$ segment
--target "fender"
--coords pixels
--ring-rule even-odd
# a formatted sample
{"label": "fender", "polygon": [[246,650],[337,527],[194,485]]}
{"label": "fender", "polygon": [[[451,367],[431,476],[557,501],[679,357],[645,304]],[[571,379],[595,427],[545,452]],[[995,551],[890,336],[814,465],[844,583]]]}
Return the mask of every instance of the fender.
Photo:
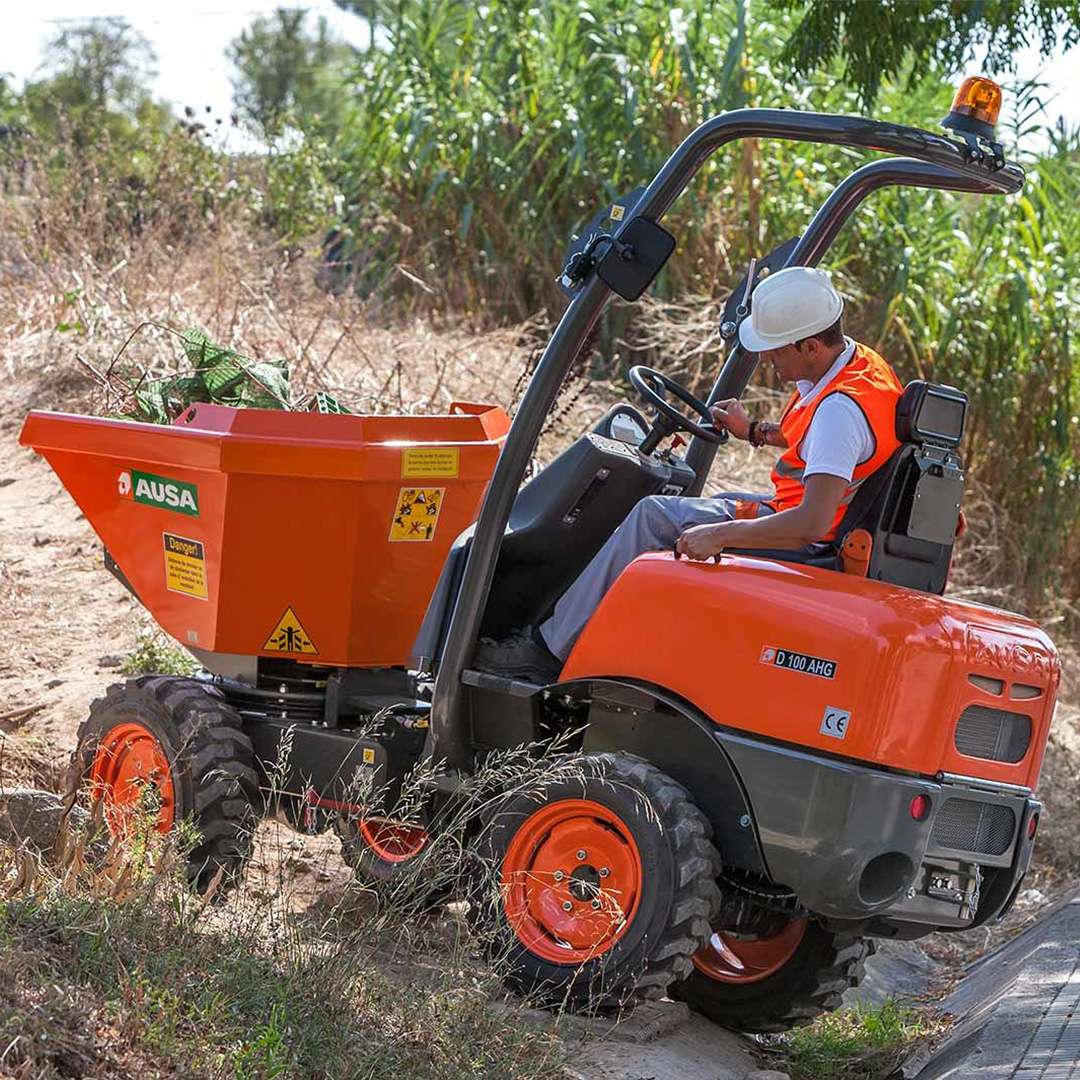
{"label": "fender", "polygon": [[717,738],[717,727],[703,713],[673,694],[655,686],[624,679],[600,678],[560,684],[559,691],[589,703],[588,724],[584,733],[583,750],[621,752],[639,755],[683,785],[712,824],[715,844],[726,867],[743,869],[768,876],[749,800],[734,765]]}

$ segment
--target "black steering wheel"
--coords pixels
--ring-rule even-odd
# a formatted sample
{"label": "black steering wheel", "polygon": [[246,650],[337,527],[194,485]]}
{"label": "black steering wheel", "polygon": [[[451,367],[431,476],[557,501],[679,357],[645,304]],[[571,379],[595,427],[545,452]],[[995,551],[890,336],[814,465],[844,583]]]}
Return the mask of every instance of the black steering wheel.
{"label": "black steering wheel", "polygon": [[[716,444],[726,442],[728,435],[726,431],[715,427],[707,405],[674,380],[658,371],[638,364],[629,370],[628,376],[632,385],[646,401],[657,410],[651,430],[638,448],[644,454],[651,454],[664,438],[678,431],[685,431],[708,442]],[[694,410],[706,423],[701,423],[687,416],[666,399],[665,391],[669,391],[684,404]]]}

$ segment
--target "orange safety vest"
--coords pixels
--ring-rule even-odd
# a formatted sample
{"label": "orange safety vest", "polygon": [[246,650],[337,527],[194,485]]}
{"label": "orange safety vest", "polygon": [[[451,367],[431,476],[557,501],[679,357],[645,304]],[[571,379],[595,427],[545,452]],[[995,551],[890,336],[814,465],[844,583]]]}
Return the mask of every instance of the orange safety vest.
{"label": "orange safety vest", "polygon": [[781,419],[781,429],[788,446],[771,472],[776,495],[769,503],[778,512],[799,506],[805,494],[804,471],[806,463],[800,455],[801,447],[817,409],[829,396],[839,393],[848,397],[858,405],[867,421],[875,441],[875,450],[869,459],[858,464],[841,500],[829,532],[824,539],[832,539],[851,501],[862,482],[885,464],[900,445],[895,433],[895,409],[903,388],[891,367],[880,355],[862,344],[856,344],[854,355],[835,377],[822,394],[806,407],[795,408],[800,396],[797,390],[786,407]]}

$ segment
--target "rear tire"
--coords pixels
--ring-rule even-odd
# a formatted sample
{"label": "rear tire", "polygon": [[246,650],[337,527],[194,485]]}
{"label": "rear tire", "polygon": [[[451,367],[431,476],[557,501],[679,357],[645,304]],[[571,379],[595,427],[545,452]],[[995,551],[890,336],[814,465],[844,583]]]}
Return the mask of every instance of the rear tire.
{"label": "rear tire", "polygon": [[437,840],[421,827],[368,818],[363,819],[343,814],[335,820],[335,830],[341,841],[342,858],[352,870],[358,882],[391,904],[423,909],[436,907],[452,893],[453,866],[438,864]]}
{"label": "rear tire", "polygon": [[708,821],[679,784],[647,762],[621,754],[597,754],[577,759],[579,774],[509,795],[486,815],[474,848],[476,881],[470,910],[484,949],[510,987],[545,1004],[596,1008],[622,1005],[634,997],[658,998],[674,980],[690,975],[692,955],[705,943],[719,894],[715,879],[719,864]]}
{"label": "rear tire", "polygon": [[[815,921],[806,921],[804,932],[787,957],[763,976],[749,968],[743,981],[729,981],[707,974],[716,955],[711,946],[696,958],[692,974],[671,987],[670,995],[721,1026],[753,1033],[783,1032],[809,1023],[821,1014],[838,1008],[847,989],[858,985],[865,972],[865,961],[873,952],[873,942],[856,934],[830,932]],[[738,952],[738,942],[733,940],[732,947]],[[787,927],[776,936],[789,932]]]}
{"label": "rear tire", "polygon": [[191,679],[145,675],[110,687],[105,697],[93,702],[89,718],[80,726],[74,760],[78,773],[91,788],[91,797],[104,799],[106,820],[111,834],[123,833],[142,800],[147,784],[155,787],[158,805],[155,829],[166,833],[183,819],[191,820],[200,836],[188,856],[187,877],[203,893],[221,870],[220,891],[236,884],[251,850],[259,790],[252,743],[242,729],[240,717],[216,689]]}

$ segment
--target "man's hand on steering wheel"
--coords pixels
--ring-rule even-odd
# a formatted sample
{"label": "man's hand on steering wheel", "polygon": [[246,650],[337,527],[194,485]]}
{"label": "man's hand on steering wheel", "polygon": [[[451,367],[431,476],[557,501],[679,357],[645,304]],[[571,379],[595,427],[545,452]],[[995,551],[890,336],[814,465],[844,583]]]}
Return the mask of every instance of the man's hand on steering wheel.
{"label": "man's hand on steering wheel", "polygon": [[750,419],[743,405],[736,399],[726,399],[708,407],[716,428],[727,431],[731,435],[740,440],[746,441],[749,436]]}
{"label": "man's hand on steering wheel", "polygon": [[[639,446],[640,452],[647,455],[652,453],[664,438],[678,431],[683,431],[708,442],[721,443],[728,437],[725,429],[716,425],[708,406],[671,378],[651,368],[638,365],[630,369],[628,376],[632,384],[639,393],[656,411],[651,430]],[[678,400],[696,413],[698,418],[687,416],[665,398],[667,390],[671,392]]]}

